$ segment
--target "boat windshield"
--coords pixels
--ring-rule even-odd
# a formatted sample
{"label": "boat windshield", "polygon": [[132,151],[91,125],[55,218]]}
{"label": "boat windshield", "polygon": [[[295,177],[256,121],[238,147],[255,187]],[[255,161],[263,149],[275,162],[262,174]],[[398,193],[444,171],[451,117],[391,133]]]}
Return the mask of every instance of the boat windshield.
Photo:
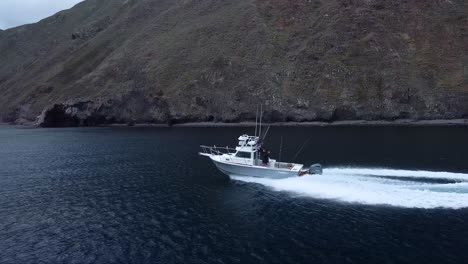
{"label": "boat windshield", "polygon": [[236,157],[245,158],[251,158],[251,153],[249,152],[239,151],[236,153]]}

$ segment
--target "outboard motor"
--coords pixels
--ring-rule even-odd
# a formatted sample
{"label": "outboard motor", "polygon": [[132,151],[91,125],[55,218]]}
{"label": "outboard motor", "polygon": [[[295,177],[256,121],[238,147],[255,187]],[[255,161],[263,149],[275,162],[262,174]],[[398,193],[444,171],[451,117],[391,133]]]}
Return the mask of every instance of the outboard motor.
{"label": "outboard motor", "polygon": [[322,165],[320,164],[314,164],[310,166],[308,170],[308,173],[312,175],[321,175],[323,172]]}

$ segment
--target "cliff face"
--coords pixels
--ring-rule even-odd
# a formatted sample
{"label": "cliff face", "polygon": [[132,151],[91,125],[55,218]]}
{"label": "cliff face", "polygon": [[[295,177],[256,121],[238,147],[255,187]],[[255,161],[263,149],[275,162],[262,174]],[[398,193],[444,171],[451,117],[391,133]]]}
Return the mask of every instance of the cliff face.
{"label": "cliff face", "polygon": [[137,122],[168,123],[192,121],[220,121],[231,122],[255,119],[255,106],[262,102],[266,107],[265,121],[296,121],[362,119],[372,120],[405,118],[428,119],[468,117],[468,92],[467,5],[465,0],[405,1],[358,0],[175,0],[88,0],[69,10],[61,12],[38,23],[0,32],[0,116],[3,121],[39,120],[43,126],[66,126]]}

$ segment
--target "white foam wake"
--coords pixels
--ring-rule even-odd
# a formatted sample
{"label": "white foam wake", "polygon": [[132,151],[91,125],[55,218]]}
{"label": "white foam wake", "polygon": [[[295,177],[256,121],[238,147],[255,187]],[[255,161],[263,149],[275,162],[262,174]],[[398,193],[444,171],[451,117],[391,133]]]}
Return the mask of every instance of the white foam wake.
{"label": "white foam wake", "polygon": [[[441,172],[360,168],[330,168],[324,170],[323,175],[318,175],[280,179],[273,179],[232,176],[235,180],[258,183],[279,191],[286,191],[293,194],[328,199],[332,199],[347,202],[374,205],[387,205],[411,208],[452,208],[456,209],[468,207],[468,174]],[[439,184],[423,183],[416,181],[405,181],[397,180],[397,177],[443,179],[462,181],[457,183]],[[374,176],[385,176],[392,177],[392,179],[376,177]]]}

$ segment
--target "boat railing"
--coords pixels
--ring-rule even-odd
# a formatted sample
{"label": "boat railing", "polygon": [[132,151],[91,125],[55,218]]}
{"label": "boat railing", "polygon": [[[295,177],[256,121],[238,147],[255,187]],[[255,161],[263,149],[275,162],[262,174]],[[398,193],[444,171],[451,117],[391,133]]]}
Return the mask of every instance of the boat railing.
{"label": "boat railing", "polygon": [[236,149],[231,148],[227,147],[208,146],[207,146],[202,145],[200,146],[201,148],[203,153],[215,155],[232,154],[236,152]]}

